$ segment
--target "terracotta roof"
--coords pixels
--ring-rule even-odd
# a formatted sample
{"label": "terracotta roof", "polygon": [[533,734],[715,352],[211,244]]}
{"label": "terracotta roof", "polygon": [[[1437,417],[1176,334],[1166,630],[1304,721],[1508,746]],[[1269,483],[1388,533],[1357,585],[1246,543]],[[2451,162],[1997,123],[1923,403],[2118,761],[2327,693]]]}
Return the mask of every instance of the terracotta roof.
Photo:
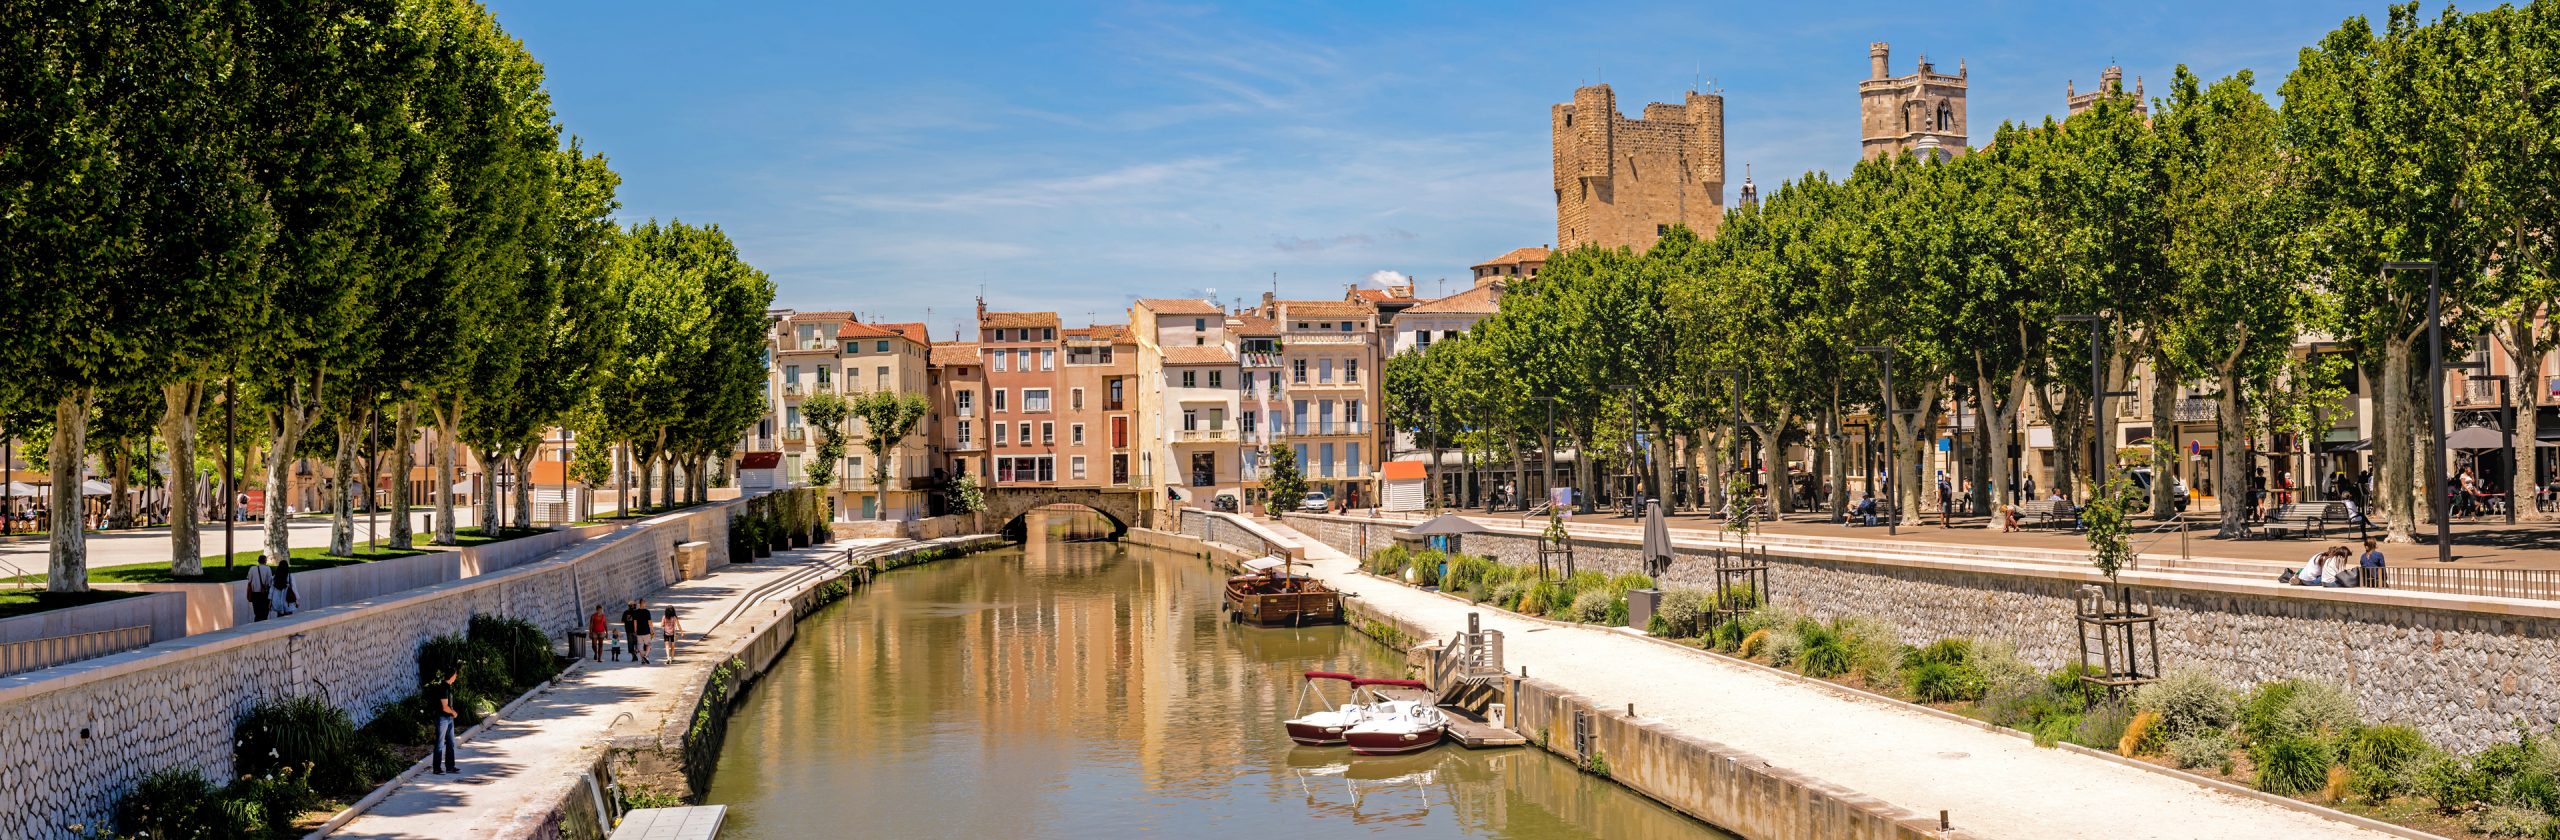
{"label": "terracotta roof", "polygon": [[1120,343],[1129,342],[1129,332],[1125,325],[1102,324],[1079,328],[1062,330],[1062,336],[1073,338],[1086,338],[1103,342]]}
{"label": "terracotta roof", "polygon": [[980,352],[981,344],[974,342],[947,342],[932,346],[930,353],[930,364],[937,366],[974,365],[984,363]]}
{"label": "terracotta roof", "polygon": [[1223,346],[1176,346],[1163,348],[1164,363],[1168,365],[1191,365],[1236,364],[1236,357]]}
{"label": "terracotta roof", "polygon": [[1405,314],[1490,314],[1498,311],[1498,298],[1495,284],[1488,283],[1463,292],[1423,303],[1405,310]]}
{"label": "terracotta roof", "polygon": [[1397,460],[1385,462],[1382,466],[1381,477],[1387,480],[1421,480],[1427,477],[1426,464],[1422,461]]}
{"label": "terracotta roof", "polygon": [[1304,317],[1320,318],[1362,317],[1374,314],[1375,307],[1365,302],[1333,301],[1279,301],[1278,305],[1286,320]]}
{"label": "terracotta roof", "polygon": [[1060,322],[1056,312],[988,312],[979,318],[979,327],[986,328],[1051,327],[1059,326]]}
{"label": "terracotta roof", "polygon": [[1237,334],[1261,336],[1266,335],[1275,336],[1280,334],[1281,330],[1276,320],[1248,314],[1241,314],[1228,317],[1228,330]]}
{"label": "terracotta roof", "polygon": [[854,317],[853,313],[849,311],[795,311],[786,316],[788,320],[794,321],[813,320],[835,320],[850,319]]}
{"label": "terracotta roof", "polygon": [[1212,302],[1195,299],[1142,299],[1137,301],[1138,305],[1162,314],[1197,315],[1224,315],[1224,310]]}
{"label": "terracotta roof", "polygon": [[904,323],[870,324],[860,322],[846,321],[839,327],[838,339],[855,338],[901,338],[921,344],[930,344],[925,326],[920,323]]}
{"label": "terracotta roof", "polygon": [[1543,262],[1549,259],[1551,253],[1549,249],[1544,247],[1530,246],[1515,249],[1500,256],[1474,266],[1479,267],[1498,265],[1508,265],[1526,262]]}
{"label": "terracotta roof", "polygon": [[1419,300],[1409,295],[1398,294],[1391,290],[1383,289],[1354,289],[1351,294],[1353,299],[1373,303],[1411,303]]}

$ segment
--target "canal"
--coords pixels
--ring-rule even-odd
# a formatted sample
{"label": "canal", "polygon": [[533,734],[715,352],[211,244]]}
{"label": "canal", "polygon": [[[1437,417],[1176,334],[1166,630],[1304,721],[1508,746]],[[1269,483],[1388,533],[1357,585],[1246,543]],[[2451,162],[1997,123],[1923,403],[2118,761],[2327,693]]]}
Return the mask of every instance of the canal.
{"label": "canal", "polygon": [[1124,544],[1045,540],[883,574],[866,590],[805,620],[793,645],[735,710],[707,800],[731,807],[722,840],[799,840],[820,837],[981,838],[1193,837],[1296,838],[1378,833],[1412,837],[1587,838],[1720,838],[1731,837],[1532,747],[1470,752],[1452,745],[1406,757],[1354,757],[1342,748],[1296,748],[1282,733],[1305,669],[1404,677],[1402,655],[1346,628],[1256,629],[1225,623],[1220,607],[1222,572],[1196,558]]}

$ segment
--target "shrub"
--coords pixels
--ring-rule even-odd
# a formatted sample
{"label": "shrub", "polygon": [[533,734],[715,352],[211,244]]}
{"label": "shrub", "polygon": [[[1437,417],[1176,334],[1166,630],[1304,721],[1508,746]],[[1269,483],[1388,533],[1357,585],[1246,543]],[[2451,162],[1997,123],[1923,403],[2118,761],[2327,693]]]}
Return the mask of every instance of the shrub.
{"label": "shrub", "polygon": [[2344,734],[2356,725],[2358,717],[2353,701],[2340,688],[2324,683],[2307,680],[2282,680],[2262,684],[2252,691],[2240,708],[2239,723],[2243,736],[2251,743],[2299,738],[2334,738]]}
{"label": "shrub", "polygon": [[2186,736],[2170,741],[2167,752],[2176,766],[2186,769],[2209,768],[2228,775],[2233,768],[2232,754],[2237,745],[2227,733],[2216,731]]}
{"label": "shrub", "polygon": [[1799,623],[1796,630],[1802,649],[1799,656],[1800,670],[1808,676],[1826,678],[1847,672],[1852,664],[1853,654],[1846,640],[1835,630],[1808,620]]}
{"label": "shrub", "polygon": [[2108,700],[2091,707],[2084,713],[2068,738],[2073,743],[2095,749],[2113,751],[2121,745],[2135,714],[2127,704]]}
{"label": "shrub", "polygon": [[1901,634],[1891,625],[1876,618],[1849,617],[1833,622],[1833,632],[1840,637],[1849,654],[1846,670],[1861,676],[1873,684],[1889,685],[1898,682],[1897,672],[1905,649],[1899,640]]}
{"label": "shrub", "polygon": [[2410,726],[2393,724],[2369,727],[2358,732],[2347,744],[2346,766],[2349,772],[2348,790],[2367,802],[2377,804],[2410,791],[2411,771],[2434,750],[2419,732]]}
{"label": "shrub", "polygon": [[1519,610],[1524,596],[1531,586],[1524,581],[1514,580],[1501,583],[1492,589],[1490,599],[1497,606],[1507,609]]}
{"label": "shrub", "polygon": [[1970,662],[1983,681],[1985,695],[2006,688],[2014,692],[2021,686],[2040,683],[2040,674],[2016,655],[2014,644],[2004,639],[1973,644],[1969,652]]}
{"label": "shrub", "polygon": [[2134,701],[2136,709],[2156,713],[2163,736],[2173,740],[2228,730],[2237,715],[2239,700],[2227,687],[2209,673],[2196,668],[2180,668],[2169,671],[2158,680],[2143,686],[2135,692]]}
{"label": "shrub", "polygon": [[1564,609],[1570,605],[1570,600],[1564,589],[1550,581],[1540,581],[1532,584],[1522,597],[1518,611],[1529,615],[1544,616],[1553,611]]}
{"label": "shrub", "polygon": [[557,671],[550,639],[538,625],[521,618],[474,615],[469,623],[467,638],[474,644],[486,646],[494,650],[507,675],[510,686],[519,690],[528,689],[550,679]]}
{"label": "shrub", "polygon": [[247,807],[226,797],[195,768],[181,767],[158,771],[143,778],[136,788],[117,803],[117,827],[124,835],[162,840],[248,840],[257,834],[258,816],[253,805]]}
{"label": "shrub", "polygon": [[2123,736],[2115,749],[2120,756],[2131,757],[2157,750],[2162,733],[2158,727],[2159,716],[2157,712],[2139,709],[2127,725]]}
{"label": "shrub", "polygon": [[2550,837],[2552,818],[2543,813],[2520,808],[2492,805],[2474,814],[2465,824],[2471,831],[2490,836],[2505,837]]}
{"label": "shrub", "polygon": [[2095,705],[2106,698],[2106,688],[2082,678],[2095,672],[2084,663],[2072,663],[2047,675],[2047,681],[2057,694],[2077,704],[2078,709]]}
{"label": "shrub", "polygon": [[1996,724],[2034,733],[2046,718],[2079,712],[2079,707],[2056,691],[2048,681],[2041,679],[2023,679],[2010,681],[1988,687],[1979,708],[1987,719]]}
{"label": "shrub", "polygon": [[1492,576],[1496,564],[1490,558],[1470,555],[1456,555],[1450,559],[1449,571],[1440,584],[1444,589],[1459,590],[1470,590],[1480,584],[1487,583]]}
{"label": "shrub", "polygon": [[2078,730],[2081,723],[2081,717],[2078,713],[2064,712],[2044,718],[2036,723],[2030,731],[2034,743],[2039,746],[2049,747],[2064,741],[2069,741]]}
{"label": "shrub", "polygon": [[1415,585],[1423,587],[1437,587],[1441,585],[1442,577],[1442,566],[1448,556],[1438,551],[1424,551],[1414,557],[1411,566]]}
{"label": "shrub", "polygon": [[1638,573],[1627,573],[1608,578],[1605,588],[1614,597],[1623,597],[1627,591],[1637,589],[1653,589],[1657,583],[1651,576]]}
{"label": "shrub", "polygon": [[1384,576],[1400,576],[1412,561],[1412,550],[1402,545],[1394,545],[1373,552],[1366,566],[1366,570],[1373,574]]}
{"label": "shrub", "polygon": [[1903,661],[1904,667],[1914,667],[1925,664],[1969,665],[1972,658],[1972,646],[1969,640],[1958,638],[1949,638],[1936,641],[1926,646],[1912,649],[1905,654]]}
{"label": "shrub", "polygon": [[1743,609],[1758,609],[1764,605],[1754,587],[1748,583],[1734,583],[1721,590],[1728,604],[1737,604]]}
{"label": "shrub", "polygon": [[1569,620],[1582,623],[1600,623],[1606,621],[1613,597],[1604,590],[1595,589],[1582,591],[1577,594],[1566,611],[1564,617]]}
{"label": "shrub", "polygon": [[[320,806],[321,798],[302,775],[290,771],[270,776],[250,776],[234,781],[224,792],[224,797],[242,805],[254,805],[254,815],[269,837],[299,836],[292,829],[294,822],[302,815]],[[249,808],[240,808],[243,813],[250,812]]]}
{"label": "shrub", "polygon": [[1614,627],[1626,626],[1630,618],[1630,607],[1627,600],[1623,596],[1611,598],[1608,603],[1607,611],[1601,623],[1605,626]]}
{"label": "shrub", "polygon": [[1904,668],[1902,674],[1905,687],[1912,697],[1923,703],[1947,703],[1981,698],[1983,689],[1979,676],[1965,666],[1931,661]]}
{"label": "shrub", "polygon": [[2410,780],[2414,788],[2436,802],[2439,809],[2446,813],[2458,812],[2488,799],[2492,791],[2492,779],[2473,762],[2448,753],[2436,753],[2418,761]]}
{"label": "shrub", "polygon": [[[1766,627],[1752,631],[1741,638],[1735,645],[1736,654],[1745,658],[1752,658],[1761,653],[1771,640],[1771,632]],[[1728,626],[1738,628],[1739,624],[1729,624]]]}
{"label": "shrub", "polygon": [[1656,616],[1663,621],[1670,635],[1681,637],[1697,636],[1703,632],[1703,624],[1708,606],[1708,593],[1697,589],[1679,588],[1666,591],[1656,609]]}
{"label": "shrub", "polygon": [[2325,782],[2328,769],[2336,760],[2335,750],[2328,741],[2301,735],[2289,735],[2253,743],[2250,752],[2257,773],[2255,784],[2259,789],[2275,794],[2292,796],[2320,789]]}
{"label": "shrub", "polygon": [[299,696],[281,700],[266,700],[252,707],[235,728],[235,767],[245,776],[267,776],[304,771],[324,783],[333,794],[356,789],[356,769],[352,764],[358,739],[350,716],[330,703],[312,696]]}
{"label": "shrub", "polygon": [[1563,587],[1579,592],[1585,590],[1602,589],[1609,585],[1610,577],[1596,570],[1583,570],[1573,573],[1563,581]]}
{"label": "shrub", "polygon": [[409,746],[425,744],[432,738],[432,726],[428,720],[422,697],[415,693],[397,699],[383,702],[375,707],[372,719],[358,730],[360,735],[382,743]]}
{"label": "shrub", "polygon": [[1779,628],[1766,628],[1758,632],[1765,635],[1763,644],[1770,664],[1781,668],[1792,666],[1799,660],[1804,649],[1803,638],[1796,633]]}

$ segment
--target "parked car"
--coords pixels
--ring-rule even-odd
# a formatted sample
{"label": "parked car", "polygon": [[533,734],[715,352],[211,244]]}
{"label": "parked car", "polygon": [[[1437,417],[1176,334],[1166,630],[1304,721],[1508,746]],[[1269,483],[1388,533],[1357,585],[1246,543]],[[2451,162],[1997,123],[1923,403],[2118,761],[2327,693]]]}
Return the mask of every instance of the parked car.
{"label": "parked car", "polygon": [[1217,511],[1234,513],[1238,506],[1237,497],[1230,495],[1218,495],[1212,501],[1212,508]]}
{"label": "parked car", "polygon": [[1329,510],[1331,499],[1327,493],[1320,491],[1309,491],[1301,502],[1300,510],[1310,512],[1323,512]]}

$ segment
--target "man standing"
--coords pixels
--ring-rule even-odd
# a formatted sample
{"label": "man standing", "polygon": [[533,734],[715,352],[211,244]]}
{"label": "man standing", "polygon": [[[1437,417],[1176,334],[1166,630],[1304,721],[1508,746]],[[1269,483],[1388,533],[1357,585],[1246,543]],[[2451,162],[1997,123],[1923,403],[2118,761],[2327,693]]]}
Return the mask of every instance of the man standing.
{"label": "man standing", "polygon": [[441,680],[429,684],[425,696],[435,717],[434,724],[435,732],[431,747],[431,773],[450,774],[458,772],[455,755],[454,731],[457,715],[454,704],[453,687],[458,679],[459,667],[448,672]]}
{"label": "man standing", "polygon": [[268,619],[272,608],[273,572],[263,554],[254,565],[247,570],[246,593],[253,615],[253,621],[263,621]]}
{"label": "man standing", "polygon": [[648,613],[639,600],[628,601],[621,618],[626,635],[626,652],[630,654],[635,662],[647,664],[647,637],[651,628],[651,623]]}

